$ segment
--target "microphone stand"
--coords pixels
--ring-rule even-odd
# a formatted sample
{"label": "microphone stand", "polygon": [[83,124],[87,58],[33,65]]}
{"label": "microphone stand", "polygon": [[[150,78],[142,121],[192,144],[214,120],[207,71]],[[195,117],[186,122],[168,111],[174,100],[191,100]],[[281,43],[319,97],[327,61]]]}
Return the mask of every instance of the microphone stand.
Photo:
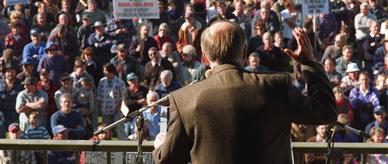
{"label": "microphone stand", "polygon": [[109,125],[94,132],[94,134],[95,136],[101,133],[109,131],[111,128],[115,127],[120,124],[123,123],[127,122],[130,119],[136,116],[137,116],[137,122],[138,142],[138,147],[135,164],[143,164],[143,153],[142,149],[143,131],[144,118],[142,114],[142,113],[148,109],[152,107],[158,106],[160,104],[168,100],[168,97],[169,95],[166,96],[156,101],[150,105],[143,107],[140,109],[136,111],[134,111],[128,114],[122,118]]}
{"label": "microphone stand", "polygon": [[361,130],[359,130],[345,124],[341,123],[337,121],[333,123],[329,126],[333,127],[333,131],[328,141],[327,146],[328,150],[326,156],[326,164],[328,164],[331,162],[331,158],[333,158],[333,153],[332,155],[334,148],[334,136],[337,130],[335,130],[339,127],[344,129],[345,130],[358,135],[359,136],[364,137],[362,138],[367,139],[371,137],[370,135],[366,133]]}

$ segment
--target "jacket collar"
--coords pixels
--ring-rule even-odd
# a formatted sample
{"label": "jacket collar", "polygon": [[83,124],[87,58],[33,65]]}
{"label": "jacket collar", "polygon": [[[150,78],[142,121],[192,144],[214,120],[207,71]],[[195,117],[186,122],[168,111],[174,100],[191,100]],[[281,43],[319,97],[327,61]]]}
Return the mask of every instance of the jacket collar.
{"label": "jacket collar", "polygon": [[221,72],[232,69],[242,69],[238,66],[233,64],[220,64],[222,65],[218,65],[214,67],[215,68],[208,70],[211,72],[207,73],[208,75],[207,79],[208,78],[211,77]]}

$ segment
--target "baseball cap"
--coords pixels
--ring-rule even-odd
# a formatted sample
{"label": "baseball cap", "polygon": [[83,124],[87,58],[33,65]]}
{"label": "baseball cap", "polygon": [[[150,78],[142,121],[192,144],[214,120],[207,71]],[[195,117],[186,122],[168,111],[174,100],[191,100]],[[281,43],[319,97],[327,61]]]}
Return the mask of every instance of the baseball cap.
{"label": "baseball cap", "polygon": [[37,81],[36,80],[34,77],[30,76],[28,76],[28,78],[27,76],[21,84],[24,85],[33,84]]}
{"label": "baseball cap", "polygon": [[90,15],[88,14],[84,14],[82,17],[82,19],[89,19],[90,17]]}
{"label": "baseball cap", "polygon": [[52,131],[54,135],[55,135],[68,130],[67,128],[62,125],[56,125],[58,126],[54,127]]}
{"label": "baseball cap", "polygon": [[20,127],[18,123],[13,123],[9,125],[8,128],[8,132],[15,133],[19,131],[20,131]]}
{"label": "baseball cap", "polygon": [[47,46],[46,46],[45,50],[46,54],[49,50],[58,50],[58,45],[56,43],[52,42],[48,42]]}
{"label": "baseball cap", "polygon": [[132,72],[132,73],[127,74],[126,79],[128,80],[126,81],[132,80],[136,80],[137,82],[138,78],[136,74]]}
{"label": "baseball cap", "polygon": [[373,111],[375,112],[373,113],[377,113],[375,114],[380,113],[381,113],[385,112],[385,108],[383,106],[379,105],[380,106],[376,106]]}
{"label": "baseball cap", "polygon": [[37,28],[32,28],[30,31],[30,35],[34,35],[35,36],[40,35],[39,29]]}

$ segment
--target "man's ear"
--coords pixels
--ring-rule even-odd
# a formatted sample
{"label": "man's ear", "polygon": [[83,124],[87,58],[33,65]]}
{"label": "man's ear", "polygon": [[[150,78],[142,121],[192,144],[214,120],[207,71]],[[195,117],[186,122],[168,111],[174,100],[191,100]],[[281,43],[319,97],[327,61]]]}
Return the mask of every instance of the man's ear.
{"label": "man's ear", "polygon": [[210,64],[210,62],[207,56],[207,55],[203,49],[201,47],[202,56],[202,60],[204,61],[202,61],[204,64],[209,66]]}

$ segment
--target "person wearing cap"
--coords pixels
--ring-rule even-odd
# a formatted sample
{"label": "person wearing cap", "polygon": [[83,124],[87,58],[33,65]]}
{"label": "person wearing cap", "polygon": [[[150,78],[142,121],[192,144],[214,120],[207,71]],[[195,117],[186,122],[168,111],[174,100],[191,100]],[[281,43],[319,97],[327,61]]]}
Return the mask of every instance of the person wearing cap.
{"label": "person wearing cap", "polygon": [[21,63],[22,67],[22,71],[16,75],[16,78],[20,81],[25,81],[23,80],[27,77],[34,76],[36,75],[36,70],[32,61],[27,59],[28,60],[23,60]]}
{"label": "person wearing cap", "polygon": [[49,71],[48,73],[47,69],[41,69],[39,73],[39,79],[36,84],[36,88],[39,90],[41,90],[47,93],[48,97],[48,102],[46,110],[46,116],[45,116],[47,121],[45,122],[48,124],[44,125],[48,131],[49,130],[51,133],[51,129],[49,124],[49,120],[52,114],[57,111],[57,108],[55,102],[55,92],[60,89],[60,86],[59,85],[54,83],[49,77]]}
{"label": "person wearing cap", "polygon": [[88,47],[89,46],[88,41],[89,36],[94,32],[91,26],[92,26],[91,21],[90,23],[90,18],[89,14],[84,14],[82,17],[82,23],[77,32],[77,37],[79,40],[80,45],[81,43],[80,49],[82,50]]}
{"label": "person wearing cap", "polygon": [[61,24],[57,24],[48,37],[47,44],[51,42],[55,42],[59,51],[59,54],[64,56],[66,61],[69,64],[69,68],[71,68],[75,58],[78,53],[80,44],[78,42],[75,32],[72,31],[68,26],[68,25]]}
{"label": "person wearing cap", "polygon": [[128,85],[127,89],[126,96],[125,100],[126,104],[130,110],[130,112],[137,110],[138,110],[145,105],[146,105],[146,95],[148,92],[148,88],[147,88],[139,83],[139,79],[137,75],[134,73],[128,73],[126,77],[126,81]]}
{"label": "person wearing cap", "polygon": [[65,57],[64,56],[59,54],[59,45],[55,42],[48,42],[45,49],[46,54],[40,61],[37,69],[39,73],[41,69],[45,68],[49,73],[50,80],[52,80],[55,84],[59,84],[60,78],[61,77],[63,73],[67,72],[68,69]]}
{"label": "person wearing cap", "polygon": [[88,14],[90,19],[91,24],[93,24],[98,21],[103,22],[101,23],[106,23],[106,18],[102,10],[98,9],[95,0],[87,0],[87,9],[83,11],[82,15]]}
{"label": "person wearing cap", "polygon": [[10,33],[6,35],[4,45],[5,48],[9,48],[14,50],[14,54],[15,58],[19,61],[21,60],[22,56],[23,47],[27,44],[28,44],[29,40],[24,33],[21,33],[19,25],[15,23],[11,23],[10,28],[11,26],[11,31]]}
{"label": "person wearing cap", "polygon": [[[30,163],[32,164],[37,163],[34,152],[33,151],[21,150],[0,150],[0,163],[5,163],[3,164],[10,163],[19,163],[21,164]],[[8,126],[8,135],[9,139],[13,140],[24,139],[24,136],[18,123],[13,123]]]}
{"label": "person wearing cap", "polygon": [[4,75],[2,81],[0,77],[0,111],[2,114],[4,118],[4,122],[0,125],[0,138],[5,138],[5,135],[7,131],[6,129],[11,123],[19,121],[18,120],[18,114],[15,109],[16,99],[19,92],[23,90],[23,87],[21,86],[19,81],[15,78],[16,74],[16,70],[15,66],[9,65],[8,65],[4,67],[3,74]]}
{"label": "person wearing cap", "polygon": [[81,114],[73,109],[73,99],[71,94],[67,93],[64,94],[60,96],[60,107],[58,111],[54,113],[51,117],[51,129],[55,138],[57,127],[59,125],[63,125],[69,131],[68,135],[69,139],[74,140],[80,139],[84,137],[85,133],[85,123],[83,118]]}
{"label": "person wearing cap", "polygon": [[[60,89],[56,91],[54,95],[55,99],[55,102],[58,110],[59,109],[61,108],[60,103],[60,98],[63,94],[68,93],[72,96],[72,100],[76,100],[77,95],[78,97],[79,92],[79,88],[73,86],[73,80],[69,75],[68,73],[64,73],[61,77],[60,82]],[[73,101],[73,107],[75,107],[77,106],[77,102],[75,101]]]}
{"label": "person wearing cap", "polygon": [[[76,163],[75,160],[75,153],[72,151],[48,151],[48,163],[52,164],[56,163],[61,164],[71,164]],[[54,127],[52,131],[53,131],[53,136],[54,134],[53,140],[68,140],[69,138],[70,132],[68,128],[67,128],[63,125],[59,124]]]}
{"label": "person wearing cap", "polygon": [[178,33],[178,38],[176,44],[177,50],[179,54],[182,54],[183,48],[185,46],[189,44],[194,46],[195,47],[197,52],[197,56],[194,59],[198,61],[201,61],[201,55],[202,53],[200,47],[200,37],[203,30],[202,27],[203,27],[200,22],[196,20],[193,11],[191,11],[187,9],[189,7],[186,7],[186,12],[184,17],[185,19],[184,23],[180,26]]}
{"label": "person wearing cap", "polygon": [[359,75],[359,86],[354,88],[350,91],[349,98],[350,101],[354,112],[356,117],[353,122],[353,126],[357,129],[365,129],[366,125],[370,122],[372,121],[373,117],[372,113],[374,108],[375,108],[380,105],[377,92],[373,87],[370,87],[370,83],[368,73],[366,72],[361,72]]}
{"label": "person wearing cap", "polygon": [[356,63],[358,66],[358,68],[362,68],[361,67],[360,61],[354,58],[353,53],[353,47],[349,45],[345,45],[342,49],[342,56],[336,59],[335,58],[336,64],[336,71],[342,75],[342,77],[346,76],[346,73],[347,67],[349,63]]}
{"label": "person wearing cap", "polygon": [[[346,70],[346,76],[342,77],[340,85],[345,91],[346,92],[347,92],[355,87],[357,87],[359,84],[359,80],[358,82],[359,76],[360,71],[361,71],[356,63],[349,63]],[[348,95],[347,93],[346,95]]]}
{"label": "person wearing cap", "polygon": [[37,90],[36,86],[35,85],[36,81],[36,77],[28,77],[21,83],[23,84],[25,89],[22,91],[17,95],[16,104],[15,108],[16,108],[17,113],[19,113],[19,120],[20,126],[23,131],[29,126],[28,115],[33,111],[38,111],[40,116],[39,119],[42,124],[45,125],[47,121],[45,116],[46,114],[45,110],[47,106],[48,100],[48,94],[41,90]]}
{"label": "person wearing cap", "polygon": [[128,50],[124,43],[122,43],[117,46],[117,51],[116,56],[111,59],[110,62],[112,64],[116,67],[118,74],[119,77],[124,81],[125,81],[126,75],[132,72],[136,74],[136,75],[140,75],[140,71],[141,67],[140,63],[132,56],[128,54]]}
{"label": "person wearing cap", "polygon": [[143,65],[144,65],[150,60],[148,54],[148,50],[152,47],[157,47],[157,43],[154,38],[150,36],[150,29],[149,25],[145,24],[143,24],[140,28],[140,35],[136,37],[135,38],[130,47],[130,53]]}
{"label": "person wearing cap", "polygon": [[109,20],[106,27],[106,31],[112,38],[113,45],[112,46],[111,52],[114,53],[117,51],[115,47],[116,47],[120,44],[130,45],[132,41],[133,36],[136,36],[137,32],[136,31],[135,26],[132,20],[131,19],[127,20],[127,19],[114,18],[110,20]]}
{"label": "person wearing cap", "polygon": [[22,61],[31,61],[33,64],[35,69],[38,65],[41,58],[44,56],[45,52],[44,50],[46,46],[45,42],[42,39],[42,35],[39,29],[37,28],[32,28],[30,31],[30,36],[31,42],[25,45],[23,49],[23,54]]}
{"label": "person wearing cap", "polygon": [[111,37],[105,32],[105,25],[100,21],[96,21],[92,27],[93,29],[94,27],[94,33],[91,34],[88,39],[88,43],[90,47],[92,47],[96,57],[96,62],[98,67],[101,68],[101,66],[108,62],[113,56],[110,52],[112,41]]}
{"label": "person wearing cap", "polygon": [[79,111],[84,118],[86,123],[86,129],[89,130],[84,138],[89,138],[92,134],[93,129],[97,129],[98,119],[98,110],[95,106],[94,82],[91,77],[82,77],[79,81],[78,79],[79,87],[79,93],[75,99],[78,104],[79,108],[78,107]]}
{"label": "person wearing cap", "polygon": [[374,127],[378,127],[383,129],[384,131],[384,136],[386,136],[388,131],[388,122],[386,116],[386,110],[383,106],[379,105],[380,106],[376,106],[373,110],[373,116],[375,120],[371,122],[367,125],[365,129],[365,133],[369,134],[371,129]]}

